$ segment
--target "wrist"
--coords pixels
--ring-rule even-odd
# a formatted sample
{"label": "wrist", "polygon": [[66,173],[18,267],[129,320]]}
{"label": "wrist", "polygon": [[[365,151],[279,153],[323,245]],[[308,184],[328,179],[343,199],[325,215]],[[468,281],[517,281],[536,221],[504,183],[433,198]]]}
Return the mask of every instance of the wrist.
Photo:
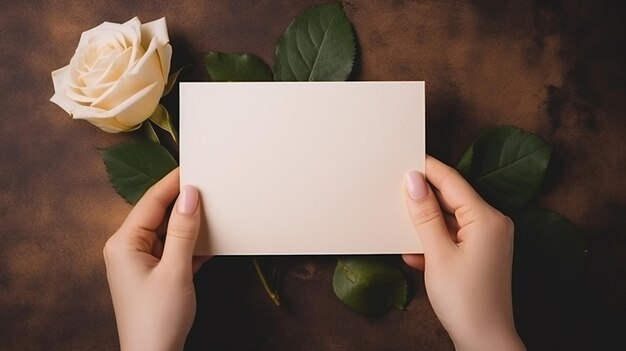
{"label": "wrist", "polygon": [[143,351],[147,350],[158,351],[179,351],[183,350],[184,346],[184,342],[180,343],[172,343],[171,345],[167,345],[164,343],[157,343],[149,341],[135,340],[137,342],[132,342],[120,343],[120,351]]}
{"label": "wrist", "polygon": [[517,333],[514,326],[509,327],[497,328],[482,328],[479,330],[468,331],[464,334],[449,334],[454,346],[457,351],[492,350],[521,351],[526,351],[524,344]]}
{"label": "wrist", "polygon": [[520,351],[526,351],[525,347],[514,328],[510,329],[500,330],[491,329],[469,335],[450,335],[457,351],[475,351],[480,350],[484,351],[493,350]]}
{"label": "wrist", "polygon": [[180,351],[184,349],[186,338],[172,337],[164,337],[163,333],[155,335],[155,333],[150,334],[142,333],[140,331],[133,335],[126,335],[124,336],[120,335],[120,351],[143,351],[147,350],[156,351]]}

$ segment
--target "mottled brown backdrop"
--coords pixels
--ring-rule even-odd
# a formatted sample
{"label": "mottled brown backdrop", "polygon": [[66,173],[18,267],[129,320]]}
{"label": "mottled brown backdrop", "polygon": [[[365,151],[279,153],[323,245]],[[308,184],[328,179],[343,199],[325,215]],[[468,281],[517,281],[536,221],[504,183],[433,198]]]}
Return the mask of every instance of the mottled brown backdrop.
{"label": "mottled brown backdrop", "polygon": [[[537,133],[555,145],[555,181],[549,185],[541,202],[565,215],[586,231],[587,256],[584,276],[568,289],[556,290],[533,285],[532,278],[516,294],[518,329],[531,350],[595,350],[624,349],[626,283],[625,240],[626,190],[626,129],[625,10],[617,1],[570,1],[548,0],[524,1],[352,1],[342,2],[357,34],[360,52],[353,80],[426,80],[427,88],[428,151],[446,162],[456,163],[466,146],[482,128],[508,123]],[[115,350],[118,346],[113,314],[100,250],[131,208],[110,188],[96,148],[110,146],[130,136],[109,135],[84,122],[73,121],[59,108],[48,101],[53,92],[50,71],[67,64],[83,31],[106,21],[123,22],[137,15],[144,21],[166,16],[174,52],[174,68],[193,62],[197,67],[186,71],[182,80],[204,80],[198,53],[213,50],[255,53],[271,64],[276,40],[298,12],[319,1],[297,0],[267,1],[137,1],[107,0],[75,1],[0,1],[0,350]],[[409,271],[414,297],[404,312],[395,311],[380,319],[365,318],[350,311],[333,296],[331,283],[334,260],[328,257],[291,258],[282,289],[284,306],[276,309],[265,295],[247,258],[220,258],[211,261],[197,274],[199,312],[187,346],[191,350],[451,350],[452,344],[432,312],[423,287],[421,273]]]}

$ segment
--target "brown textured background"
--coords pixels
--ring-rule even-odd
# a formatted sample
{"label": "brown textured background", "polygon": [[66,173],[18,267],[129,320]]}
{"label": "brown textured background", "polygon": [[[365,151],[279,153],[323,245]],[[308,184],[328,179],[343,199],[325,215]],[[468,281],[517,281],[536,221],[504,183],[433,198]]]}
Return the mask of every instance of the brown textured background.
{"label": "brown textured background", "polygon": [[[354,80],[423,80],[427,82],[428,152],[453,164],[481,128],[508,123],[537,133],[555,145],[555,177],[541,203],[564,214],[585,231],[588,251],[584,276],[574,285],[562,289],[533,285],[532,278],[515,295],[518,329],[531,350],[597,350],[626,349],[623,336],[626,312],[626,244],[624,216],[626,212],[626,128],[625,11],[620,2],[539,0],[535,1],[343,1],[358,37],[360,54]],[[212,50],[255,53],[271,64],[275,41],[297,13],[317,1],[149,1],[94,0],[84,1],[0,1],[0,332],[0,350],[112,350],[119,347],[100,249],[131,209],[109,187],[96,147],[107,147],[129,136],[109,135],[84,122],[74,122],[59,108],[48,101],[53,92],[50,71],[67,64],[82,32],[105,21],[123,22],[136,15],[146,21],[166,16],[174,52],[174,67],[199,61],[197,53]],[[333,258],[292,257],[281,293],[286,306],[276,309],[266,297],[249,261],[241,258],[213,259],[197,274],[199,313],[187,344],[191,350],[451,350],[451,343],[433,313],[423,290],[421,273],[409,272],[415,292],[406,312],[395,311],[380,319],[368,319],[351,312],[334,297],[331,286]],[[201,68],[186,71],[183,80],[204,79]]]}

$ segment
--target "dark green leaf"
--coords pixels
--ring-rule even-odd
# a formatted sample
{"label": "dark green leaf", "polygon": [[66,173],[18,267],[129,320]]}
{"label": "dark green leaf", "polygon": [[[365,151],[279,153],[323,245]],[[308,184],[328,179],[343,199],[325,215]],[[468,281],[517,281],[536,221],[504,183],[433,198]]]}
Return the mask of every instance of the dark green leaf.
{"label": "dark green leaf", "polygon": [[275,56],[274,77],[276,81],[343,81],[347,79],[352,70],[355,53],[355,40],[351,25],[340,3],[316,6],[302,12],[288,27],[278,42]]}
{"label": "dark green leaf", "polygon": [[223,53],[217,52],[209,52],[204,57],[204,65],[211,78],[215,82],[242,81],[272,81],[272,73],[269,67],[259,58],[250,54]]}
{"label": "dark green leaf", "polygon": [[170,93],[173,88],[174,87],[180,73],[186,66],[184,66],[180,68],[175,72],[168,77],[168,81],[165,86],[164,89],[162,96],[165,96]]}
{"label": "dark green leaf", "polygon": [[468,149],[466,151],[459,162],[457,166],[457,169],[461,175],[467,179],[469,179],[471,171],[471,167],[473,156],[473,152],[474,144],[472,143]]}
{"label": "dark green leaf", "polygon": [[157,107],[149,119],[162,129],[170,133],[173,139],[176,144],[178,141],[178,137],[176,129],[170,116],[166,108],[162,105],[158,103]]}
{"label": "dark green leaf", "polygon": [[340,300],[359,313],[371,316],[380,316],[392,309],[404,309],[407,299],[407,281],[400,268],[387,259],[379,257],[347,257],[339,259],[334,273],[333,284],[334,291]]}
{"label": "dark green leaf", "polygon": [[115,190],[128,202],[134,205],[152,185],[162,178],[177,166],[176,162],[169,152],[162,146],[149,141],[143,141],[131,143],[121,144],[108,149],[102,150],[101,153],[111,183]]}
{"label": "dark green leaf", "polygon": [[[494,206],[505,211],[515,210],[527,204],[535,195],[542,183],[551,155],[551,146],[537,136],[513,127],[504,126],[491,129],[484,132],[475,140],[471,149],[464,157],[459,166],[461,172],[467,175],[469,167],[469,180],[481,195]],[[470,168],[467,163],[471,162]]]}
{"label": "dark green leaf", "polygon": [[582,273],[585,253],[585,246],[582,231],[572,224],[569,220],[555,212],[541,208],[531,208],[514,217],[515,229],[515,270],[531,271],[534,276],[541,274],[547,281],[569,281]]}

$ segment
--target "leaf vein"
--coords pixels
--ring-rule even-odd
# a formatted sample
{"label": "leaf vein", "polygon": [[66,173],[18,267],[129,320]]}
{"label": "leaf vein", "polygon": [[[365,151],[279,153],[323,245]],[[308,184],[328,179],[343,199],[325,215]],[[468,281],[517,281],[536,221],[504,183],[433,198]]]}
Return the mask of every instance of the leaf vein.
{"label": "leaf vein", "polygon": [[315,59],[309,75],[308,81],[312,81],[313,73],[315,70],[319,61],[318,59],[326,41],[327,36],[334,21],[337,16],[337,13],[333,13],[333,15],[330,20],[324,32],[324,35],[321,42],[318,50],[317,51]]}
{"label": "leaf vein", "polygon": [[543,150],[543,148],[541,148],[533,151],[523,156],[508,164],[501,167],[499,167],[490,172],[483,175],[476,179],[478,180],[476,181],[480,181],[485,179],[506,169],[513,166],[527,158]]}

